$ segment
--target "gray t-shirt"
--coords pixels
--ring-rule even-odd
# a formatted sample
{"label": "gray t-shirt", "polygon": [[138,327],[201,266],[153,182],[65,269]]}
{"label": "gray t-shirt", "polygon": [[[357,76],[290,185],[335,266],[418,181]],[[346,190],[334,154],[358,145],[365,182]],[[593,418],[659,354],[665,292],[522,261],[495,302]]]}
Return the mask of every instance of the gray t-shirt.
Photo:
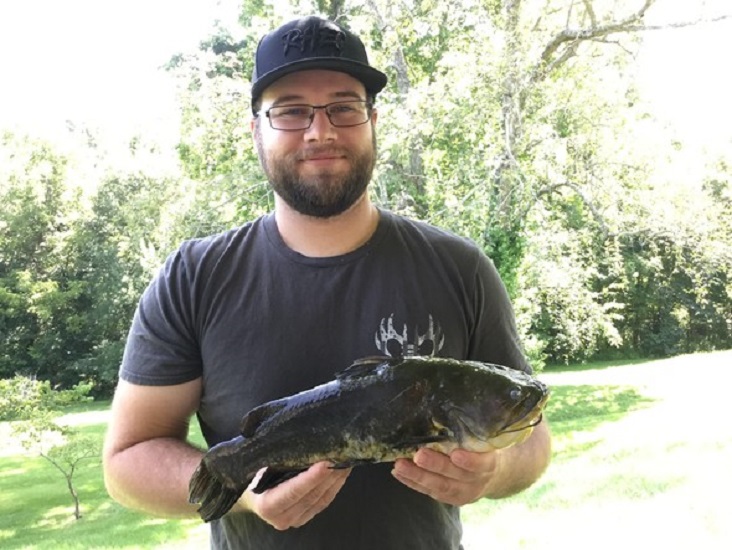
{"label": "gray t-shirt", "polygon": [[[283,242],[272,214],[223,234],[186,242],[171,256],[142,297],[131,328],[120,373],[123,380],[148,386],[177,384],[203,377],[203,392],[197,417],[209,446],[237,436],[240,418],[254,406],[327,382],[356,359],[374,355],[434,355],[499,363],[530,372],[517,340],[513,313],[504,287],[492,263],[473,243],[428,225],[381,211],[378,228],[368,243],[347,255],[328,258],[308,258],[292,251]],[[251,513],[231,513],[212,523],[212,548],[223,549],[446,549],[460,548],[461,529],[458,509],[410,490],[392,478],[389,464],[357,466],[332,504],[305,526],[280,533]]]}

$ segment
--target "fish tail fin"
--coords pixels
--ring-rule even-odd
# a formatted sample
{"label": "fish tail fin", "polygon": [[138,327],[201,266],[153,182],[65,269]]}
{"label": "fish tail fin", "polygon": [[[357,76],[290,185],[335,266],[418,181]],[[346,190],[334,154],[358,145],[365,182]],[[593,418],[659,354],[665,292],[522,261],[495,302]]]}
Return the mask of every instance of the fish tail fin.
{"label": "fish tail fin", "polygon": [[244,492],[246,484],[240,489],[226,486],[212,474],[203,460],[189,481],[189,503],[194,504],[200,504],[198,512],[202,519],[207,522],[218,519],[228,512]]}

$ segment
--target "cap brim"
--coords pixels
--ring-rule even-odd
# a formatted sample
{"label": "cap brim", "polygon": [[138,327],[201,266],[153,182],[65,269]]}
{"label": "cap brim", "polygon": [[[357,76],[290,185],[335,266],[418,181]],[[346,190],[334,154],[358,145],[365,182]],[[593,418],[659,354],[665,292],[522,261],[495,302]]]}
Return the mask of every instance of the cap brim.
{"label": "cap brim", "polygon": [[265,89],[279,79],[287,75],[298,71],[315,69],[330,70],[346,73],[363,83],[368,94],[375,95],[385,87],[387,82],[387,76],[383,73],[368,65],[351,60],[345,60],[341,58],[324,58],[299,60],[282,66],[259,77],[251,90],[252,104],[256,101]]}

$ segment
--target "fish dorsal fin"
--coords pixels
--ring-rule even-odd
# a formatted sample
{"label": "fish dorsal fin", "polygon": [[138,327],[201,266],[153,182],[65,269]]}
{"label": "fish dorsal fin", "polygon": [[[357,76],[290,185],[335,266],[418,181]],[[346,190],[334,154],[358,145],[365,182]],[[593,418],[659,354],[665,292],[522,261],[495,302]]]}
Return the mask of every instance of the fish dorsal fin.
{"label": "fish dorsal fin", "polygon": [[266,403],[255,408],[248,412],[242,419],[240,423],[240,432],[243,437],[252,437],[263,422],[273,416],[287,405],[284,403],[275,402],[273,403]]}
{"label": "fish dorsal fin", "polygon": [[351,366],[336,374],[336,378],[339,380],[353,379],[362,378],[378,374],[378,369],[386,363],[390,363],[393,359],[387,356],[370,356],[356,360]]}

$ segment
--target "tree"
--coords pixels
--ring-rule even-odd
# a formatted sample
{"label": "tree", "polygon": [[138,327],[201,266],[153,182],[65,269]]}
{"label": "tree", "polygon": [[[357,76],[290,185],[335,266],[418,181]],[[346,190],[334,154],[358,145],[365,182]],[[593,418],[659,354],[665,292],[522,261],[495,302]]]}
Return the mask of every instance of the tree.
{"label": "tree", "polygon": [[47,461],[63,476],[67,488],[74,504],[74,516],[77,520],[81,518],[80,497],[74,482],[74,477],[83,461],[100,458],[101,448],[97,439],[81,435],[69,427],[59,424],[55,419],[60,407],[89,400],[90,385],[78,385],[72,389],[59,392],[52,390],[48,381],[41,382],[27,377],[17,376],[12,379],[0,381],[0,419],[14,421],[13,432],[27,451],[36,453]]}
{"label": "tree", "polygon": [[0,347],[0,375],[11,375],[16,371],[32,371],[34,362],[34,343],[43,329],[48,300],[64,301],[67,292],[73,294],[74,288],[60,288],[47,280],[47,274],[54,268],[57,249],[68,223],[68,206],[63,197],[66,159],[54,151],[46,144],[6,133],[2,137],[0,152],[0,288]]}
{"label": "tree", "polygon": [[[138,298],[152,275],[178,241],[177,218],[184,209],[187,187],[173,177],[158,174],[164,159],[150,151],[143,140],[133,140],[122,166],[109,166],[117,156],[105,151],[103,139],[91,139],[89,132],[76,136],[74,129],[64,151],[43,141],[6,134],[0,154],[0,319],[0,378],[22,373],[68,388],[84,380],[95,384],[94,393],[109,395],[114,387],[124,341]],[[84,139],[81,148],[73,149],[76,138]]]}
{"label": "tree", "polygon": [[[80,289],[71,309],[65,316],[67,325],[54,327],[66,340],[67,361],[56,364],[49,378],[68,387],[82,380],[93,383],[95,395],[110,395],[114,387],[128,329],[141,293],[168,253],[176,244],[175,218],[181,192],[176,182],[167,178],[155,178],[139,173],[106,175],[91,200],[90,211],[84,219],[78,221],[65,243],[64,254],[67,259],[63,277],[72,281]],[[68,321],[78,316],[78,328],[72,340]]]}
{"label": "tree", "polygon": [[[196,97],[194,113],[203,112],[210,98],[205,91],[236,87],[236,93],[212,96],[217,107],[212,136],[229,144],[223,150],[210,141],[190,148],[207,153],[185,158],[230,158],[215,152],[237,151],[236,162],[193,163],[236,175],[215,212],[204,213],[220,218],[224,202],[246,216],[271,208],[271,201],[258,181],[255,158],[240,154],[243,141],[228,138],[224,120],[239,120],[248,107],[246,90],[257,36],[299,12],[320,11],[361,34],[375,64],[388,72],[391,84],[379,95],[379,161],[372,188],[377,204],[441,225],[474,239],[493,259],[514,298],[526,304],[525,295],[537,298],[531,308],[519,308],[521,325],[537,346],[537,356],[559,361],[583,359],[619,346],[631,351],[641,337],[633,335],[636,288],[629,274],[639,250],[629,245],[634,235],[664,233],[666,225],[639,228],[639,220],[651,220],[648,181],[653,175],[658,152],[672,154],[674,145],[665,141],[643,150],[635,140],[652,125],[634,88],[632,57],[645,33],[662,28],[645,22],[657,0],[547,2],[507,0],[452,2],[363,0],[350,2],[282,3],[257,2],[243,6],[244,33],[219,32],[213,58],[197,57]],[[724,271],[713,270],[701,279],[721,289]],[[693,299],[686,290],[669,295],[670,302]],[[659,312],[667,321],[681,310],[674,306]],[[727,333],[714,329],[716,341],[728,341]],[[714,292],[715,300],[730,301],[721,292]],[[661,247],[660,255],[674,255],[671,248]],[[726,310],[718,305],[693,311]],[[565,274],[559,278],[541,277],[551,272]],[[680,27],[697,21],[671,23]]]}
{"label": "tree", "polygon": [[[97,395],[112,391],[134,305],[151,275],[181,240],[227,230],[273,209],[273,195],[261,172],[250,135],[249,79],[258,38],[274,26],[303,13],[321,13],[356,31],[364,39],[373,64],[388,73],[391,82],[379,96],[378,161],[371,189],[376,204],[430,222],[473,239],[493,259],[516,304],[522,334],[535,363],[582,360],[602,354],[670,354],[732,345],[732,224],[729,194],[731,159],[721,156],[691,172],[701,157],[651,118],[636,89],[633,57],[645,33],[662,29],[651,17],[667,3],[661,0],[472,0],[440,2],[433,0],[320,0],[289,2],[259,0],[242,4],[239,29],[219,26],[197,51],[174,56],[168,68],[180,81],[182,137],[176,151],[182,173],[159,169],[169,161],[142,135],[113,149],[100,133],[71,124],[63,148],[13,134],[3,134],[0,160],[0,378],[24,372],[69,388],[80,381],[93,381]],[[673,28],[697,22],[692,20],[665,24]]]}

